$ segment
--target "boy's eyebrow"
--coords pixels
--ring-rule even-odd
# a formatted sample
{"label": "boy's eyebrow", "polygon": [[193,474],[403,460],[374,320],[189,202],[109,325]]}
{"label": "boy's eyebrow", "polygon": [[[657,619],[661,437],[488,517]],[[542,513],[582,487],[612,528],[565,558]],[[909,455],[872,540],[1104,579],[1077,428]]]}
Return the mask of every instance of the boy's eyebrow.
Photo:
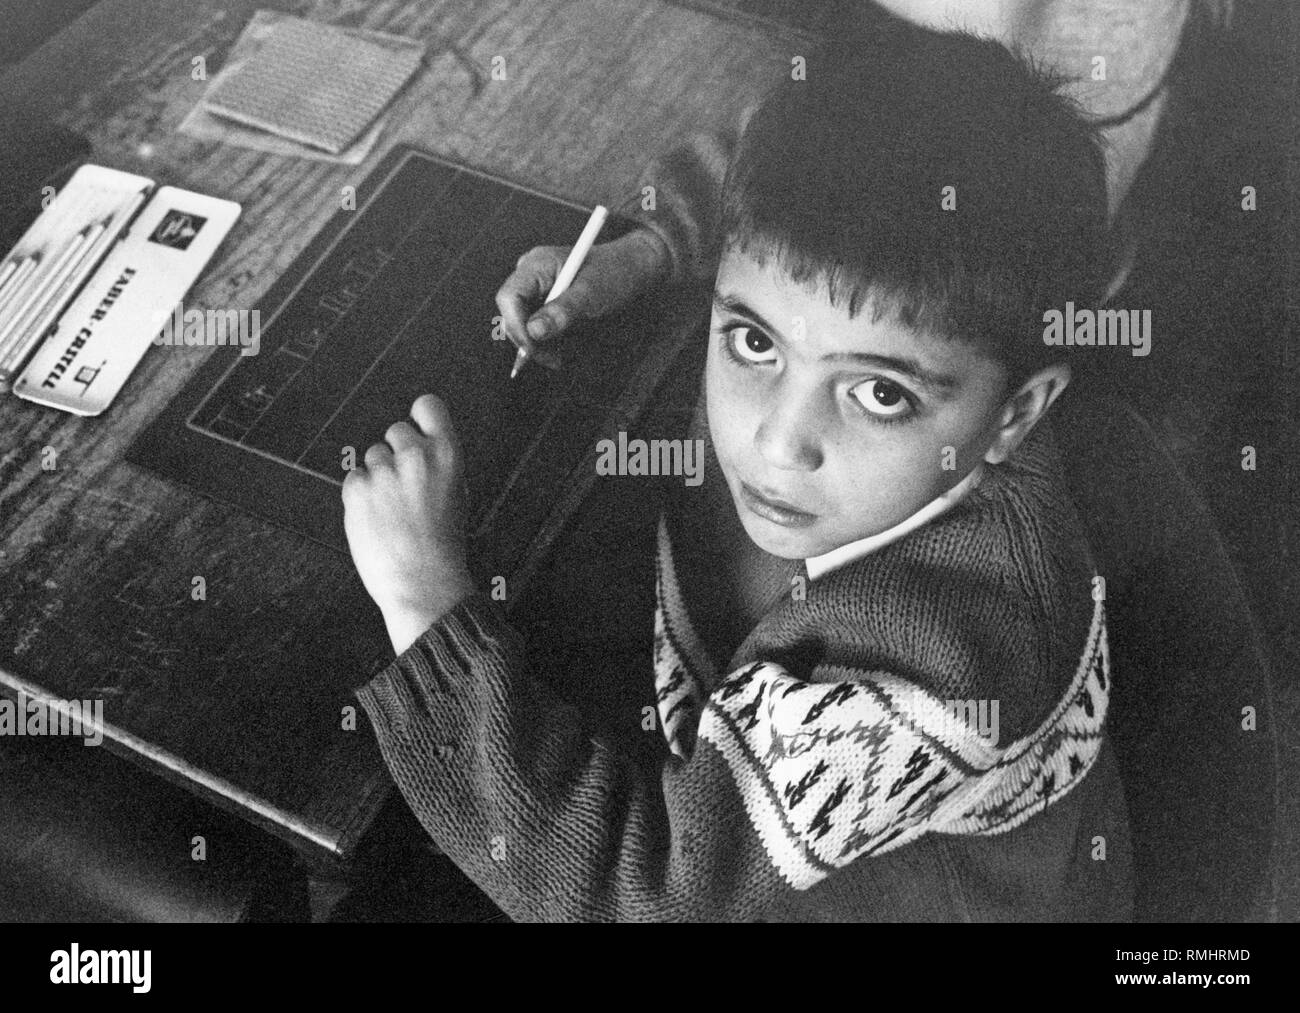
{"label": "boy's eyebrow", "polygon": [[715,290],[713,296],[713,303],[715,307],[738,315],[747,317],[765,330],[773,334],[782,335],[781,331],[771,325],[756,311],[751,308],[738,297],[731,295],[724,295]]}
{"label": "boy's eyebrow", "polygon": [[897,357],[885,356],[866,353],[852,353],[847,352],[824,355],[822,361],[858,361],[874,365],[883,366],[908,375],[924,386],[942,392],[949,392],[958,386],[957,378],[947,374],[937,373],[924,367],[914,358],[905,356]]}
{"label": "boy's eyebrow", "polygon": [[[957,377],[932,371],[910,356],[889,356],[856,352],[839,352],[822,356],[823,361],[852,361],[881,366],[906,374],[923,385],[932,389],[945,392],[951,391],[958,386]],[[717,308],[748,318],[768,332],[778,335],[782,333],[771,325],[759,314],[736,296],[722,294],[714,291],[713,302]]]}

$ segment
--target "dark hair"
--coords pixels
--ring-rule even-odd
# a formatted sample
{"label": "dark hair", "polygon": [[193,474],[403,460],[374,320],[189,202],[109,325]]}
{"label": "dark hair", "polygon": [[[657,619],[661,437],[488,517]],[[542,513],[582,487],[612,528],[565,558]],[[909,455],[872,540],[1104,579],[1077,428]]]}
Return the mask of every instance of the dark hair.
{"label": "dark hair", "polygon": [[[832,49],[808,63],[805,80],[786,80],[768,96],[747,124],[725,179],[721,225],[727,244],[766,262],[769,255],[796,282],[825,284],[832,303],[855,315],[868,304],[876,318],[889,314],[906,325],[974,344],[1006,366],[1014,383],[1055,357],[1042,340],[1045,310],[1095,301],[1106,232],[1107,201],[1104,159],[1095,133],[1052,79],[996,42],[961,33],[941,33],[890,23],[869,40]],[[956,211],[941,208],[943,187],[955,187]]]}

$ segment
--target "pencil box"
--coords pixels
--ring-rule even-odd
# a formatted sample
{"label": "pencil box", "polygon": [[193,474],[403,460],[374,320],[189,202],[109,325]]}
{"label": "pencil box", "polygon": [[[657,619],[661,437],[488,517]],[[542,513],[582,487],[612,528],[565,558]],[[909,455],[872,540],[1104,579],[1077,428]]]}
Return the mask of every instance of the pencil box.
{"label": "pencil box", "polygon": [[81,415],[98,415],[108,407],[173,311],[212,256],[241,213],[240,205],[173,187],[159,187],[149,178],[88,164],[79,169],[0,263],[0,391],[9,390],[28,400]]}

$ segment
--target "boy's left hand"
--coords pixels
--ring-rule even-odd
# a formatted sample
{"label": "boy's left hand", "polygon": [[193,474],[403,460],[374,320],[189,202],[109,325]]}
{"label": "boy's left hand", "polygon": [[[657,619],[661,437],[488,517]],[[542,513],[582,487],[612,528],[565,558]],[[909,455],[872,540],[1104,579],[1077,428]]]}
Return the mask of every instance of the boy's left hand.
{"label": "boy's left hand", "polygon": [[439,399],[426,393],[413,403],[410,421],[398,421],[385,432],[385,441],[367,449],[363,464],[348,473],[342,486],[345,531],[352,559],[366,589],[383,614],[395,650],[400,656],[434,621],[474,591],[466,557],[464,484],[461,452],[447,409]]}

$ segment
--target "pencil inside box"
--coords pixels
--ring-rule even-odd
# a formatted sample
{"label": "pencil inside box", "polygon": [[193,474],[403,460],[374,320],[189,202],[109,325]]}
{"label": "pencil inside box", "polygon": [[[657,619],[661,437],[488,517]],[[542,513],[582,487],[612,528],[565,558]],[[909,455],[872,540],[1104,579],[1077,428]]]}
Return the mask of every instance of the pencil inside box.
{"label": "pencil inside box", "polygon": [[57,322],[60,315],[97,268],[152,190],[152,179],[99,166],[87,165],[77,171],[0,263],[0,390],[8,389],[13,379]]}

